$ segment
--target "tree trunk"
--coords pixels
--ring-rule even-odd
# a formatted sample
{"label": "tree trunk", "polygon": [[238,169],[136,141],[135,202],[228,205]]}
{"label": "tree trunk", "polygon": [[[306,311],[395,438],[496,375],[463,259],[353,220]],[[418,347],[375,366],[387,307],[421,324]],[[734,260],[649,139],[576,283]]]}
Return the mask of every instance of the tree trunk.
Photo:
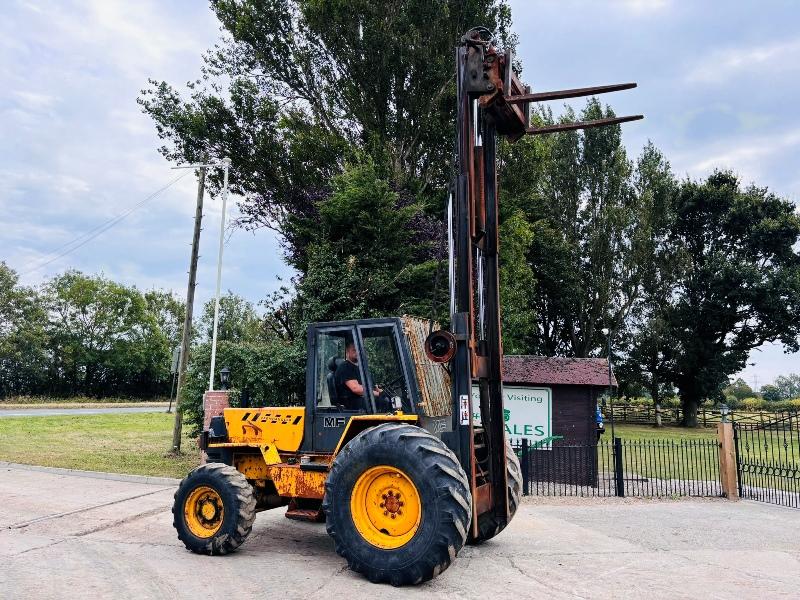
{"label": "tree trunk", "polygon": [[659,385],[655,381],[650,390],[651,396],[653,400],[655,411],[655,420],[654,427],[658,428],[662,427],[661,408],[659,389]]}
{"label": "tree trunk", "polygon": [[691,397],[682,397],[683,415],[683,420],[682,425],[685,427],[689,427],[693,428],[698,427],[698,420],[697,416],[699,404],[699,399]]}

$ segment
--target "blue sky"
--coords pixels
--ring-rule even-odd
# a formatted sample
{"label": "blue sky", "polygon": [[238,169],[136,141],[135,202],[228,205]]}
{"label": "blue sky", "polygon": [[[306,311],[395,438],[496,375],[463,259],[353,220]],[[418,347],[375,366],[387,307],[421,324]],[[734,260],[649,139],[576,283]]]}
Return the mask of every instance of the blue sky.
{"label": "blue sky", "polygon": [[[120,0],[7,0],[0,16],[0,249],[0,258],[21,273],[24,284],[36,284],[68,267],[105,275],[142,288],[168,288],[184,295],[196,184],[191,174],[108,231],[73,252],[37,270],[53,250],[136,204],[177,175],[155,150],[159,144],[152,125],[134,101],[150,76],[177,84],[198,76],[202,52],[218,40],[218,24],[205,3],[194,0],[124,2]],[[791,1],[753,1],[623,0],[611,1],[569,0],[511,1],[525,80],[539,90],[637,80],[639,89],[605,97],[619,114],[644,113],[646,120],[625,126],[624,140],[633,158],[649,138],[666,154],[678,176],[703,177],[716,167],[732,168],[747,182],[756,182],[797,203],[800,198],[800,118],[796,105],[800,92],[800,5]],[[278,286],[276,276],[289,276],[272,233],[234,230],[226,243],[223,286],[256,302]],[[213,293],[220,203],[207,198],[198,279],[198,300],[206,301]],[[778,345],[756,350],[743,374],[750,383],[765,384],[781,373],[800,370],[800,355],[786,356]]]}

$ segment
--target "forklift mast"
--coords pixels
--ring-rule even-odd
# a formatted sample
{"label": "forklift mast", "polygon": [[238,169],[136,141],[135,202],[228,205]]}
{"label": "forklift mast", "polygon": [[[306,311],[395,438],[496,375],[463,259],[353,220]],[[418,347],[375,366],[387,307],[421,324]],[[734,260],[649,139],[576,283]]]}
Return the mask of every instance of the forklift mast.
{"label": "forklift mast", "polygon": [[[509,519],[502,381],[503,369],[499,289],[497,147],[498,134],[513,142],[527,134],[535,135],[616,124],[641,119],[640,115],[561,124],[538,128],[530,127],[531,103],[617,91],[636,87],[633,83],[537,93],[522,84],[514,72],[512,51],[499,51],[486,28],[475,28],[464,34],[456,51],[457,106],[455,174],[450,190],[447,213],[448,231],[451,332],[456,349],[451,364],[453,431],[442,433],[442,439],[456,453],[470,481],[473,495],[473,535],[477,535],[478,516],[492,510],[496,522],[503,528]],[[483,442],[488,453],[488,474],[476,472],[476,426],[473,422],[474,413],[480,413]],[[472,393],[473,385],[479,390],[479,406],[473,406]]]}

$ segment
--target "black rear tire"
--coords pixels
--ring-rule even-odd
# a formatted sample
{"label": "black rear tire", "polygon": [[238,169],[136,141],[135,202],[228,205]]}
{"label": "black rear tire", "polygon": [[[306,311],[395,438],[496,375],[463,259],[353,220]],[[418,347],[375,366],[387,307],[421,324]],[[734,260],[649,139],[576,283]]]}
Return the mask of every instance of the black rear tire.
{"label": "black rear tire", "polygon": [[[179,538],[189,550],[195,553],[209,555],[223,555],[234,551],[242,544],[251,531],[256,511],[256,500],[251,486],[242,473],[233,467],[220,463],[207,463],[196,468],[183,479],[174,496],[173,513],[174,519],[173,523]],[[217,493],[217,501],[221,502],[222,518],[218,529],[213,535],[200,537],[193,532],[190,525],[187,521],[186,506],[195,491],[201,488],[208,488]]]}
{"label": "black rear tire", "polygon": [[[364,574],[373,583],[387,582],[397,586],[425,582],[447,569],[465,543],[472,512],[472,501],[467,478],[454,454],[440,440],[421,428],[406,424],[386,423],[362,432],[347,444],[334,460],[327,480],[323,509],[327,516],[327,531],[334,541],[337,553],[346,559],[351,570]],[[415,486],[421,507],[419,524],[412,538],[398,548],[386,549],[376,546],[358,531],[351,509],[351,498],[358,479],[371,468],[386,466],[402,471]]]}
{"label": "black rear tire", "polygon": [[[512,520],[521,501],[522,491],[522,476],[519,460],[507,437],[506,438],[506,458],[509,512],[508,524]],[[470,534],[467,544],[478,545],[498,535],[507,526],[497,520],[492,512],[479,515],[478,522],[478,536],[474,537]]]}

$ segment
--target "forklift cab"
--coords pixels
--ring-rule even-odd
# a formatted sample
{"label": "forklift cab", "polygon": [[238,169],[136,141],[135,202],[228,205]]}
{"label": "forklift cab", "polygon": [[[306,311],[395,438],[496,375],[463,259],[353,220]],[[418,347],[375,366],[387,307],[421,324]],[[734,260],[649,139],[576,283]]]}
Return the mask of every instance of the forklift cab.
{"label": "forklift cab", "polygon": [[[415,371],[403,333],[400,318],[384,318],[311,324],[308,329],[308,358],[306,376],[306,417],[303,447],[305,451],[329,453],[335,449],[350,418],[356,415],[389,414],[399,410],[406,414],[415,414],[419,396],[416,384]],[[357,399],[343,387],[341,371],[344,367],[363,387],[363,394]],[[354,344],[356,363],[347,364],[347,347]]]}

